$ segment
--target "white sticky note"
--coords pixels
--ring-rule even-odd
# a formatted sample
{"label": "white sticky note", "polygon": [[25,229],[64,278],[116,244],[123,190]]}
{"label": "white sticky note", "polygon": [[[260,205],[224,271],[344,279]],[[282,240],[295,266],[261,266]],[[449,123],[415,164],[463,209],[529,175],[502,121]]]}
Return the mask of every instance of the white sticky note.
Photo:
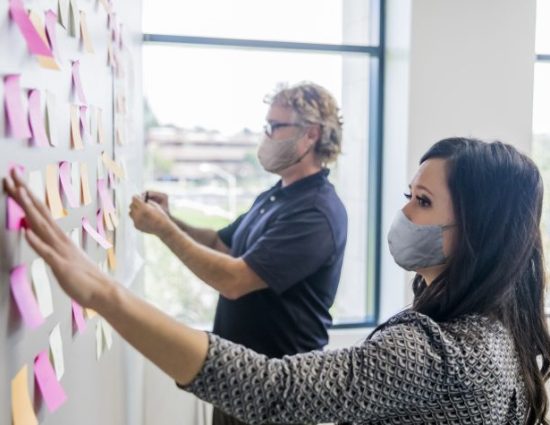
{"label": "white sticky note", "polygon": [[101,323],[101,320],[98,320],[96,324],[96,357],[98,361],[100,359],[105,347],[104,346],[104,336],[103,327]]}
{"label": "white sticky note", "polygon": [[74,228],[70,233],[70,237],[73,242],[76,246],[80,248],[82,247],[81,240],[81,232],[80,228]]}
{"label": "white sticky note", "polygon": [[49,337],[50,351],[50,357],[55,369],[57,379],[60,380],[64,374],[64,362],[63,347],[60,328],[59,324],[54,327]]}
{"label": "white sticky note", "polygon": [[81,182],[80,177],[80,166],[78,162],[73,162],[75,163],[71,163],[71,180],[72,184],[75,189],[78,202],[80,203],[82,202],[81,197],[81,193],[80,186]]}
{"label": "white sticky note", "polygon": [[46,200],[46,193],[45,188],[44,181],[41,170],[34,170],[29,172],[28,181],[28,185],[32,192],[40,201],[45,202]]}
{"label": "white sticky note", "polygon": [[100,319],[100,321],[102,325],[104,338],[105,338],[105,342],[107,349],[111,349],[113,341],[112,333],[112,329],[110,325],[104,319]]}
{"label": "white sticky note", "polygon": [[39,258],[34,260],[31,266],[31,271],[33,286],[39,307],[43,317],[46,317],[53,313],[53,304],[50,283],[46,269],[46,265],[43,259]]}

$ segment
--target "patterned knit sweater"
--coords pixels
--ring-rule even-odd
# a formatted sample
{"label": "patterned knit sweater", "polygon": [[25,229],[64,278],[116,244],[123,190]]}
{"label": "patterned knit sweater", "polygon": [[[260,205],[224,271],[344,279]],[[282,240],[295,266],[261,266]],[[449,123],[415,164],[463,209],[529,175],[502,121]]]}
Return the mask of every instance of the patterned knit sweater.
{"label": "patterned knit sweater", "polygon": [[516,354],[511,336],[501,323],[478,315],[470,315],[445,323],[437,323],[426,316],[412,311],[405,311],[390,319],[385,327],[359,345],[348,348],[322,352],[318,351],[275,359],[271,359],[211,334],[206,362],[197,376],[189,385],[181,387],[247,423],[258,424],[266,422],[309,423],[329,422],[366,424],[522,424],[527,413],[524,385],[519,372]]}

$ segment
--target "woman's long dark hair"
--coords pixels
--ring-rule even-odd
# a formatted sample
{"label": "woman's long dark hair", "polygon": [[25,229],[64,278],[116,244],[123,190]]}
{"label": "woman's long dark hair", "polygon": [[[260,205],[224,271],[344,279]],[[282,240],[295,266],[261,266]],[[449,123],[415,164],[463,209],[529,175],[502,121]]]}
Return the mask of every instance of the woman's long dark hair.
{"label": "woman's long dark hair", "polygon": [[514,147],[499,142],[487,143],[467,138],[449,138],[434,144],[422,158],[420,163],[432,158],[446,159],[448,185],[452,199],[457,227],[456,238],[448,266],[444,272],[428,286],[418,274],[413,281],[415,296],[413,310],[423,313],[438,321],[447,321],[467,313],[477,313],[497,318],[509,329],[514,340],[525,385],[527,401],[530,408],[526,424],[548,424],[545,416],[549,405],[544,385],[549,376],[550,366],[550,343],[544,309],[545,271],[540,229],[540,222],[542,211],[543,185],[540,173],[531,159],[520,153]]}

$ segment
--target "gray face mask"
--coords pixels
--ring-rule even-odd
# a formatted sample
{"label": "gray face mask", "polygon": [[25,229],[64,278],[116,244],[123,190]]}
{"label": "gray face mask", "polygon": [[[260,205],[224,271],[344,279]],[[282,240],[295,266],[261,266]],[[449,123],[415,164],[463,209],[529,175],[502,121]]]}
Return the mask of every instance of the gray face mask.
{"label": "gray face mask", "polygon": [[402,210],[400,210],[392,223],[388,236],[389,249],[396,263],[406,270],[413,271],[424,268],[440,265],[446,263],[446,258],[443,251],[443,231],[455,225],[419,225],[412,222],[407,218]]}
{"label": "gray face mask", "polygon": [[313,148],[313,143],[301,156],[297,150],[297,143],[301,138],[302,136],[294,139],[280,140],[276,140],[269,138],[264,138],[259,147],[257,155],[260,163],[265,170],[269,172],[276,173],[285,169],[301,161],[309,152]]}

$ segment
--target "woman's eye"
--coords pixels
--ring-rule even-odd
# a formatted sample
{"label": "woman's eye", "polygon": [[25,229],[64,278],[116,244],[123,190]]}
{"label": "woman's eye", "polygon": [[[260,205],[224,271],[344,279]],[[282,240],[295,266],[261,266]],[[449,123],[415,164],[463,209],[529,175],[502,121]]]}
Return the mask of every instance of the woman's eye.
{"label": "woman's eye", "polygon": [[431,204],[430,200],[424,197],[417,196],[416,198],[418,203],[421,207],[429,207]]}

